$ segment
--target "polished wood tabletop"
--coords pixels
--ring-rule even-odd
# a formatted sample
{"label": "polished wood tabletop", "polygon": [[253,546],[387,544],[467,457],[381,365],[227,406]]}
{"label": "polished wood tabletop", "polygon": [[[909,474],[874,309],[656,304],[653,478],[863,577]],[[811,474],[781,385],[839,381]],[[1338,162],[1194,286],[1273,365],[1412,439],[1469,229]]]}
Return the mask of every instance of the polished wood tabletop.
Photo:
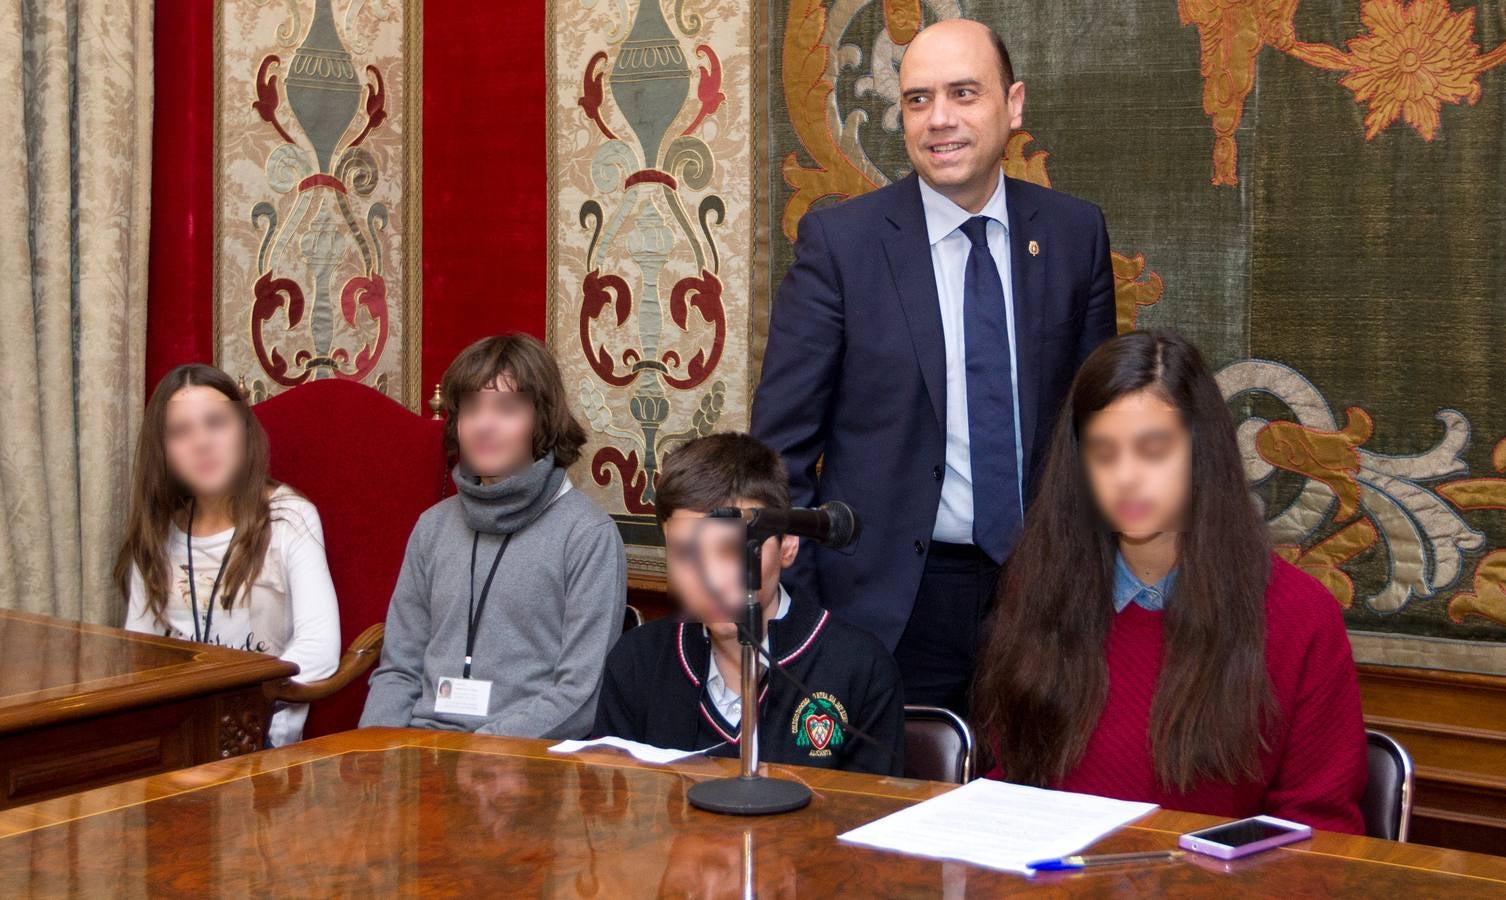
{"label": "polished wood tabletop", "polygon": [[[1458,897],[1506,895],[1506,859],[1329,834],[1231,864],[1192,855],[1172,862],[1028,879],[973,866],[839,844],[837,834],[952,788],[944,784],[780,766],[775,773],[807,782],[816,796],[808,808],[788,815],[748,819],[707,814],[688,805],[686,790],[699,780],[734,773],[735,760],[695,758],[668,766],[646,766],[610,750],[551,755],[547,742],[405,729],[371,729],[337,735],[0,812],[0,895],[414,895],[643,897],[668,895],[741,896],[746,885],[759,897],[902,896],[990,896],[1030,889],[1049,895],[1201,895]],[[1205,816],[1161,810],[1099,842],[1101,852],[1170,848],[1180,833],[1217,821]]]}
{"label": "polished wood tabletop", "polygon": [[297,665],[273,657],[26,613],[0,610],[0,734],[66,720],[79,719],[150,703],[158,703],[242,685],[257,684],[297,673]]}
{"label": "polished wood tabletop", "polygon": [[17,612],[0,611],[0,809],[260,749],[264,743],[271,705],[263,686],[297,673],[297,665],[270,656]]}

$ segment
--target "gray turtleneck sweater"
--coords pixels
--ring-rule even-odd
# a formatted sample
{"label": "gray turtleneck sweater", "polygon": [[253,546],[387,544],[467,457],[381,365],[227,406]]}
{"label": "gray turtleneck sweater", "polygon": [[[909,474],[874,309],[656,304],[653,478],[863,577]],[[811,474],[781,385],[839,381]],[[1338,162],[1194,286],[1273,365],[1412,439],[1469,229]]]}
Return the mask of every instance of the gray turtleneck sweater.
{"label": "gray turtleneck sweater", "polygon": [[[459,465],[453,474],[458,493],[425,511],[413,529],[388,613],[382,659],[370,678],[370,693],[359,725],[413,726],[527,737],[583,738],[592,726],[605,658],[622,629],[626,586],[625,550],[615,523],[587,497],[574,490],[550,454],[524,472],[492,485],[484,485]],[[486,718],[434,712],[437,679],[461,676],[466,643],[472,542],[480,534],[473,582],[478,600],[502,536],[511,534],[478,625],[471,677],[493,681]]]}

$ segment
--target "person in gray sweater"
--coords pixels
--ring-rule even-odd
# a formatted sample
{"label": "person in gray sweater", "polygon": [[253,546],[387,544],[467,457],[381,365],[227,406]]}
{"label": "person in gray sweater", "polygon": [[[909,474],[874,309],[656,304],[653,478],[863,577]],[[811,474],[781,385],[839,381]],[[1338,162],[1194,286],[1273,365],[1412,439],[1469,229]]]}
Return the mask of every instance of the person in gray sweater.
{"label": "person in gray sweater", "polygon": [[374,672],[360,726],[412,726],[526,737],[575,738],[586,736],[594,719],[605,659],[622,628],[626,587],[626,560],[622,540],[612,519],[571,485],[565,468],[578,457],[586,435],[569,411],[557,365],[541,343],[525,334],[487,338],[464,350],[445,373],[441,390],[447,412],[446,441],[459,460],[452,473],[457,492],[424,512],[413,529],[388,612],[382,658]]}

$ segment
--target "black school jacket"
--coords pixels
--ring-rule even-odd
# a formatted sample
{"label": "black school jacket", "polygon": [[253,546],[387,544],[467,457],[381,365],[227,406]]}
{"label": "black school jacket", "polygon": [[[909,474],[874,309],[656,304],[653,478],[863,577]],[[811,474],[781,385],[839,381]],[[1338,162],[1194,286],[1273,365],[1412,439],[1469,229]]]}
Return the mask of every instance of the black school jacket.
{"label": "black school jacket", "polygon": [[[765,671],[760,700],[760,761],[896,775],[902,774],[903,732],[903,695],[897,666],[882,644],[868,633],[836,621],[824,608],[793,596],[786,618],[769,622],[770,655],[810,691],[804,694],[777,673]],[[667,616],[624,633],[608,657],[593,735],[615,736],[665,748],[696,750],[715,747],[707,755],[737,757],[740,729],[729,725],[719,714],[705,687],[711,645],[700,623]],[[851,733],[853,724],[881,744],[877,747]]]}

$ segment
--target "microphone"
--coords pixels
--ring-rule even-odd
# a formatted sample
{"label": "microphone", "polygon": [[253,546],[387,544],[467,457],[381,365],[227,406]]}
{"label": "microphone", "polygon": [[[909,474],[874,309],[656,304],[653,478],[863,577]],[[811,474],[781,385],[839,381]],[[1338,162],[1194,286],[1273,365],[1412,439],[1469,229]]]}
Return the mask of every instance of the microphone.
{"label": "microphone", "polygon": [[740,511],[746,520],[749,536],[764,537],[787,534],[811,539],[830,548],[846,547],[856,541],[862,531],[857,515],[849,505],[839,501],[831,501],[816,508],[755,508]]}

